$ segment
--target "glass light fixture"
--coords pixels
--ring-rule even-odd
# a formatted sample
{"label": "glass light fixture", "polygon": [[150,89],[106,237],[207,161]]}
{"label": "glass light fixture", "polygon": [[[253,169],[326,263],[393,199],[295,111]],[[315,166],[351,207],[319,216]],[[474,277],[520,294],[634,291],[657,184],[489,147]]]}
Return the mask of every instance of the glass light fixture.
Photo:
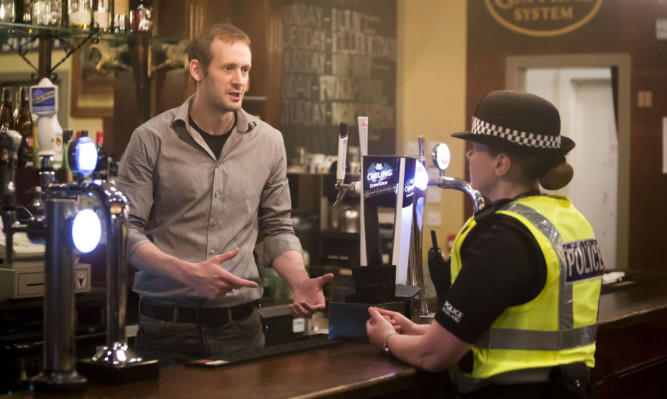
{"label": "glass light fixture", "polygon": [[96,168],[98,155],[95,143],[91,138],[85,136],[71,142],[70,143],[68,149],[68,162],[71,172],[75,174],[80,174],[86,177],[92,174]]}
{"label": "glass light fixture", "polygon": [[92,209],[84,209],[77,213],[72,224],[72,241],[77,249],[82,253],[88,253],[95,249],[100,241],[102,232],[101,222],[97,214]]}

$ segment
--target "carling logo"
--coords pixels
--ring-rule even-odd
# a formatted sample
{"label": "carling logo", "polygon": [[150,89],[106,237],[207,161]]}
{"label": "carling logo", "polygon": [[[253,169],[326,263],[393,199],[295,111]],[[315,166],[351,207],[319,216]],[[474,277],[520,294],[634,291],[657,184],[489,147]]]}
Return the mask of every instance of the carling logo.
{"label": "carling logo", "polygon": [[411,197],[414,193],[415,186],[414,179],[412,178],[408,180],[408,181],[404,188],[404,190],[406,197]]}
{"label": "carling logo", "polygon": [[386,163],[377,162],[370,165],[367,171],[367,181],[369,184],[369,188],[374,188],[384,186],[388,184],[389,180],[393,175],[393,169]]}

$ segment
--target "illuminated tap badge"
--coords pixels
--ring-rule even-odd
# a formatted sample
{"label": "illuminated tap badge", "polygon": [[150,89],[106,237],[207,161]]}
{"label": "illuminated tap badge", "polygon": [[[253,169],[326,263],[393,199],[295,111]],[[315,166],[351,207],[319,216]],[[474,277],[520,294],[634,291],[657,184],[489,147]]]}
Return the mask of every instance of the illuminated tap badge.
{"label": "illuminated tap badge", "polygon": [[406,198],[413,196],[415,189],[415,185],[414,178],[410,178],[407,182],[404,187],[404,193]]}
{"label": "illuminated tap badge", "polygon": [[369,167],[367,171],[366,179],[369,188],[375,188],[384,186],[388,185],[392,178],[394,174],[394,169],[386,163],[376,162]]}
{"label": "illuminated tap badge", "polygon": [[604,0],[484,0],[487,9],[493,18],[502,25],[515,32],[526,35],[540,37],[551,37],[571,32],[583,26],[592,20],[597,14]]}
{"label": "illuminated tap badge", "polygon": [[31,108],[32,112],[38,115],[45,114],[51,114],[57,112],[56,98],[57,88],[55,87],[47,87],[33,86],[31,89]]}
{"label": "illuminated tap badge", "polygon": [[565,259],[565,264],[566,282],[573,282],[598,277],[602,275],[604,271],[604,265],[601,253],[596,239],[588,240],[569,242],[562,245]]}
{"label": "illuminated tap badge", "polygon": [[364,189],[364,195],[366,198],[377,197],[383,197],[388,194],[395,198],[399,176],[400,158],[392,156],[366,156],[363,160],[363,167],[366,172],[363,179]]}

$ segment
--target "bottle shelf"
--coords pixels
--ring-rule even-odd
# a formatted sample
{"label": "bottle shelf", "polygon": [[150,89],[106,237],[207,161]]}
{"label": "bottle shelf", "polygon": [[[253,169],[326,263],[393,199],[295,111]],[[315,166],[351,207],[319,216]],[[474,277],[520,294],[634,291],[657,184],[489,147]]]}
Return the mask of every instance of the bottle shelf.
{"label": "bottle shelf", "polygon": [[16,23],[4,22],[0,22],[0,36],[21,38],[38,36],[40,32],[49,34],[54,37],[65,39],[85,39],[91,35],[98,36],[97,40],[106,40],[124,42],[130,36],[131,32],[107,32],[96,29],[66,28],[54,26],[35,25]]}

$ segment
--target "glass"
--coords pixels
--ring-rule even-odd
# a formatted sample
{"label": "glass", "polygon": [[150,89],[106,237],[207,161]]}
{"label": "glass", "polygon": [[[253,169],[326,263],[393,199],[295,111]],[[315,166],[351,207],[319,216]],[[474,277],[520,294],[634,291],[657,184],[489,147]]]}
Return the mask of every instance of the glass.
{"label": "glass", "polygon": [[110,1],[114,0],[93,0],[92,2],[93,20],[94,24],[102,31],[106,32],[109,31],[110,25]]}
{"label": "glass", "polygon": [[70,0],[68,8],[69,24],[70,27],[75,28],[86,29],[90,28],[92,17],[91,0]]}
{"label": "glass", "polygon": [[34,0],[32,3],[32,23],[37,25],[50,26],[60,26],[62,18],[62,0]]}
{"label": "glass", "polygon": [[14,22],[15,17],[14,8],[14,0],[0,0],[0,22]]}
{"label": "glass", "polygon": [[129,30],[129,0],[115,0],[114,7],[114,31],[124,33]]}

